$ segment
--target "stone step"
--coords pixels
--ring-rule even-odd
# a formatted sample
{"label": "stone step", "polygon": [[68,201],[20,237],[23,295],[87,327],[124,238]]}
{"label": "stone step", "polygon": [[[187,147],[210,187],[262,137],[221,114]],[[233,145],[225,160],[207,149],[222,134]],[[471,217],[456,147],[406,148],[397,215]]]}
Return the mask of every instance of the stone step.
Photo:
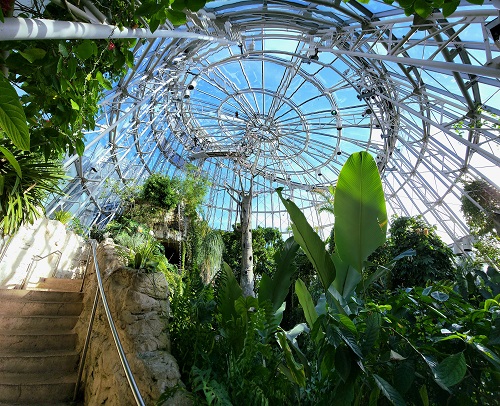
{"label": "stone step", "polygon": [[83,306],[82,302],[52,302],[30,301],[26,302],[21,300],[7,300],[4,298],[0,297],[0,314],[5,315],[36,316],[48,315],[57,316],[55,315],[64,316],[76,316],[80,315]]}
{"label": "stone step", "polygon": [[53,278],[40,278],[39,282],[37,283],[35,287],[30,289],[37,290],[64,291],[65,292],[79,292],[81,288],[82,283],[82,279]]}
{"label": "stone step", "polygon": [[71,373],[75,371],[78,366],[79,355],[76,351],[60,350],[46,351],[34,353],[24,353],[6,352],[6,348],[0,351],[0,378],[2,373],[16,373],[20,372],[27,373],[41,373],[53,371],[62,372],[67,372]]}
{"label": "stone step", "polygon": [[17,405],[21,404],[28,405],[55,404],[58,402],[70,401],[72,399],[75,383],[76,385],[77,374],[62,374],[55,371],[44,374],[36,373],[35,374],[17,373],[0,373],[0,403],[4,403]]}
{"label": "stone step", "polygon": [[7,349],[11,352],[34,352],[50,350],[74,350],[76,343],[76,334],[62,330],[58,331],[51,330],[49,331],[27,331],[17,330],[3,331],[0,331],[0,349]]}
{"label": "stone step", "polygon": [[53,302],[81,302],[83,298],[83,293],[71,291],[69,292],[52,291],[34,290],[6,289],[0,289],[0,300],[4,299],[11,301],[40,302],[46,301]]}
{"label": "stone step", "polygon": [[31,331],[29,330],[44,331],[64,330],[71,331],[78,320],[78,316],[54,316],[50,315],[26,316],[2,315],[0,309],[0,331],[12,330]]}

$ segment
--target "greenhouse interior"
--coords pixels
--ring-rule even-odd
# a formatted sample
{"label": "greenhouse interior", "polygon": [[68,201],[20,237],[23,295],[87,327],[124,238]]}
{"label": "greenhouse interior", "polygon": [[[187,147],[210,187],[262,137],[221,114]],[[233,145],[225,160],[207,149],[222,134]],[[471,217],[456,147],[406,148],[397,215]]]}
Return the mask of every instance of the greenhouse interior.
{"label": "greenhouse interior", "polygon": [[423,405],[498,405],[500,394],[500,0],[141,0],[0,0],[0,405]]}

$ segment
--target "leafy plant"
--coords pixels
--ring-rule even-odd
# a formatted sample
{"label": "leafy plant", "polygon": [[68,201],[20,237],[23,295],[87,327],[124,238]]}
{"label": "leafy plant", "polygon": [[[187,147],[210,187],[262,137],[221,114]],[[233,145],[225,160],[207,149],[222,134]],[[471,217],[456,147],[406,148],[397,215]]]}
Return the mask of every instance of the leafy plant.
{"label": "leafy plant", "polygon": [[143,186],[141,198],[153,205],[164,208],[168,210],[176,206],[180,202],[179,189],[179,180],[175,178],[171,178],[165,175],[159,174],[151,174],[146,180]]}
{"label": "leafy plant", "polygon": [[469,226],[474,233],[478,235],[485,235],[494,232],[500,238],[500,190],[480,179],[464,183],[464,194],[461,199],[461,209]]}
{"label": "leafy plant", "polygon": [[24,222],[31,223],[43,213],[43,200],[51,193],[62,194],[58,184],[64,177],[60,163],[52,160],[46,161],[37,154],[18,149],[6,139],[4,134],[0,132],[0,140],[4,146],[0,148],[0,226],[4,234],[10,234],[16,231]]}
{"label": "leafy plant", "polygon": [[60,221],[63,224],[67,224],[71,220],[73,216],[71,212],[60,210],[55,212],[54,213],[54,220]]}
{"label": "leafy plant", "polygon": [[413,256],[409,256],[399,261],[393,269],[390,276],[390,283],[395,287],[402,286],[406,287],[417,286],[425,286],[425,284],[446,279],[455,280],[455,275],[454,266],[452,261],[453,253],[439,237],[436,233],[435,229],[427,224],[422,218],[416,217],[400,217],[392,220],[390,232],[390,238],[386,247],[388,252],[391,257],[395,257],[408,249],[413,249],[417,253]]}

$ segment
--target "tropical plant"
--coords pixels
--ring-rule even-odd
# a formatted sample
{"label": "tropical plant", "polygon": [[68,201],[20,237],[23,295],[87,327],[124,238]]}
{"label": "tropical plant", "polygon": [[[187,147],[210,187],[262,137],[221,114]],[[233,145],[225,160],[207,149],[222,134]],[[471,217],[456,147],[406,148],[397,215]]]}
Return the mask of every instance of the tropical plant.
{"label": "tropical plant", "polygon": [[400,287],[424,286],[428,283],[447,279],[454,280],[455,276],[452,251],[441,239],[437,234],[435,227],[430,226],[421,217],[399,217],[392,220],[390,230],[390,237],[386,246],[388,254],[392,258],[410,249],[415,250],[415,255],[406,257],[397,263],[389,277],[389,286]]}
{"label": "tropical plant", "polygon": [[464,215],[468,225],[473,233],[480,236],[494,232],[500,238],[500,191],[490,184],[482,179],[479,179],[464,183],[464,194],[461,199],[461,209]]}
{"label": "tropical plant", "polygon": [[62,223],[62,224],[66,224],[69,223],[73,216],[71,212],[61,210],[54,212],[53,217],[54,215],[54,220],[56,220]]}
{"label": "tropical plant", "polygon": [[155,206],[161,207],[169,210],[177,206],[180,200],[179,189],[180,183],[177,178],[171,178],[168,176],[156,173],[149,176],[144,183],[141,196],[141,199]]}
{"label": "tropical plant", "polygon": [[4,234],[10,234],[14,232],[24,223],[31,223],[43,213],[43,203],[46,197],[52,193],[58,194],[62,193],[58,185],[64,176],[60,163],[51,160],[46,161],[38,154],[20,150],[6,138],[4,134],[0,132],[0,140],[2,144],[0,148],[0,228]]}

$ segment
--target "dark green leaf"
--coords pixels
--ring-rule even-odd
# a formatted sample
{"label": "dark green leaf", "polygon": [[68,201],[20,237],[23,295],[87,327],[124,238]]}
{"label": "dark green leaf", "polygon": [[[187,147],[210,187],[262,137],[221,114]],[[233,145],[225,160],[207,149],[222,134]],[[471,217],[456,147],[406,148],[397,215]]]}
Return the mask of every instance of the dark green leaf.
{"label": "dark green leaf", "polygon": [[335,351],[335,368],[344,382],[347,380],[351,371],[351,351],[348,350],[347,347],[341,346]]}
{"label": "dark green leaf", "polygon": [[294,203],[288,199],[284,199],[282,195],[282,188],[275,189],[288,212],[292,221],[292,228],[295,239],[304,251],[318,273],[324,288],[327,290],[335,278],[335,268],[330,256],[326,250],[324,243],[318,235],[308,223],[304,215]]}
{"label": "dark green leaf", "polygon": [[186,16],[184,12],[175,10],[166,10],[166,16],[169,21],[175,26],[179,26],[186,23]]}
{"label": "dark green leaf", "polygon": [[46,51],[42,49],[38,48],[30,48],[23,51],[24,52],[19,52],[23,57],[31,63],[35,62],[37,60],[42,59],[46,56]]}
{"label": "dark green leaf", "polygon": [[161,22],[159,18],[153,17],[152,17],[149,22],[149,27],[151,31],[151,32],[155,32],[159,26]]}
{"label": "dark green leaf", "polygon": [[85,146],[84,142],[80,139],[77,139],[75,142],[75,147],[76,153],[80,156],[82,156],[85,150]]}
{"label": "dark green leaf", "polygon": [[417,14],[423,18],[427,17],[431,14],[433,9],[432,5],[425,0],[415,0],[414,5],[414,9]]}
{"label": "dark green leaf", "polygon": [[374,345],[378,340],[380,334],[381,324],[381,315],[378,313],[373,313],[367,316],[366,323],[366,329],[364,335],[364,340],[362,343],[362,352],[366,355],[370,352]]}
{"label": "dark green leaf", "polygon": [[205,0],[186,0],[186,8],[189,10],[194,12],[198,11],[205,6],[206,2]]}
{"label": "dark green leaf", "polygon": [[385,380],[379,376],[373,373],[373,377],[378,387],[384,395],[393,405],[402,406],[406,405],[405,401],[399,393]]}
{"label": "dark green leaf", "polygon": [[361,151],[350,156],[342,168],[338,178],[334,199],[335,227],[335,243],[338,254],[342,261],[349,264],[361,272],[363,263],[372,252],[386,241],[387,217],[385,199],[381,181],[377,166],[372,156],[367,151]]}
{"label": "dark green leaf", "polygon": [[220,290],[218,298],[219,298],[218,309],[222,317],[223,322],[227,322],[233,318],[238,316],[235,309],[235,302],[242,294],[241,288],[238,284],[235,277],[233,272],[229,266],[224,262],[222,271],[224,274],[224,278],[223,285]]}
{"label": "dark green leaf", "polygon": [[299,246],[295,241],[293,237],[289,237],[286,241],[282,250],[275,255],[276,270],[272,279],[263,275],[259,288],[259,302],[270,300],[275,311],[279,308],[284,301],[288,293],[292,281],[292,277],[296,270],[294,262]]}
{"label": "dark green leaf", "polygon": [[164,6],[161,2],[159,3],[153,0],[145,0],[147,1],[143,1],[141,5],[136,9],[135,14],[137,16],[143,16],[150,17],[155,14],[163,8],[164,8]]}
{"label": "dark green leaf", "polygon": [[30,139],[28,127],[25,114],[20,102],[18,94],[3,74],[0,74],[0,128],[3,129],[7,136],[17,148],[28,151],[30,148]]}
{"label": "dark green leaf", "polygon": [[75,54],[82,60],[85,60],[89,58],[93,55],[94,49],[95,44],[90,40],[84,40],[82,43],[77,46],[75,50]]}
{"label": "dark green leaf", "polygon": [[60,42],[58,46],[59,53],[65,58],[69,56],[69,53],[65,45],[61,42]]}
{"label": "dark green leaf", "polygon": [[464,354],[461,352],[449,356],[436,366],[435,371],[435,376],[436,380],[439,380],[441,384],[448,388],[458,383],[462,380],[465,375],[467,369]]}
{"label": "dark green leaf", "polygon": [[460,3],[460,0],[451,0],[453,1],[445,2],[443,5],[442,11],[445,18],[449,16],[455,12]]}

